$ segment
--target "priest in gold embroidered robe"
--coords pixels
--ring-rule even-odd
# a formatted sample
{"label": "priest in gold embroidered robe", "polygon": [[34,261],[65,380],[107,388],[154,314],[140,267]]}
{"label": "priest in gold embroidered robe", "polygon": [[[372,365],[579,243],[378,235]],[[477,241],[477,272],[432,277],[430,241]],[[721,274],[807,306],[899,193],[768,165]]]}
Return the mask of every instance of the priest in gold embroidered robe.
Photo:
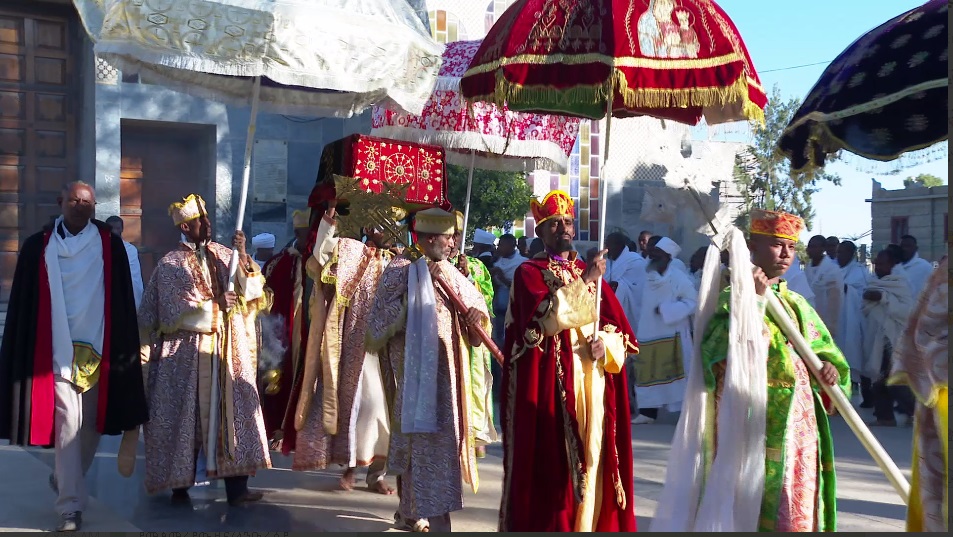
{"label": "priest in gold embroidered robe", "polygon": [[365,350],[364,342],[374,294],[381,274],[391,258],[379,233],[371,229],[366,244],[354,239],[336,237],[335,202],[331,199],[322,202],[327,208],[319,223],[311,256],[307,260],[307,271],[316,284],[310,302],[311,321],[304,363],[301,393],[296,402],[295,421],[298,436],[292,469],[306,471],[326,468],[331,464],[340,464],[347,468],[341,480],[342,489],[353,488],[355,467],[368,467],[366,482],[370,490],[389,495],[394,491],[384,482],[390,433],[385,394],[378,355]]}
{"label": "priest in gold embroidered robe", "polygon": [[[606,269],[602,251],[588,268],[571,248],[575,231],[573,202],[566,193],[556,190],[531,206],[537,223],[536,232],[547,249],[522,264],[515,272],[506,324],[503,373],[503,419],[504,475],[499,530],[507,532],[539,531],[631,532],[636,530],[633,499],[633,464],[630,434],[630,416],[624,360],[639,349],[629,323],[609,284],[601,279]],[[596,316],[596,285],[602,285],[601,302]]]}
{"label": "priest in gold embroidered robe", "polygon": [[231,505],[261,499],[261,494],[247,489],[248,476],[271,465],[257,388],[255,316],[270,306],[270,294],[264,291],[264,277],[244,249],[245,235],[238,230],[232,240],[240,259],[234,291],[227,291],[228,267],[233,250],[211,240],[211,224],[202,198],[193,194],[168,208],[171,217],[184,236],[184,242],[160,260],[146,288],[138,316],[150,420],[145,426],[146,466],[145,486],[149,494],[173,488],[173,501],[188,501],[188,489],[195,481],[197,457],[204,457],[209,478],[225,478],[226,494]]}
{"label": "priest in gold embroidered robe", "polygon": [[[454,247],[455,216],[438,208],[418,212],[414,218],[417,246],[424,256],[414,262],[404,257],[396,258],[383,273],[376,294],[367,338],[369,350],[380,352],[384,374],[395,387],[392,411],[389,468],[398,478],[400,501],[397,519],[401,526],[422,528],[429,523],[430,531],[450,531],[450,513],[464,508],[461,478],[476,492],[478,486],[474,432],[471,426],[470,401],[463,390],[470,384],[469,347],[480,345],[480,339],[469,328],[479,323],[489,333],[489,316],[485,300],[472,283],[447,261]],[[468,308],[466,316],[458,313],[443,289],[432,277],[432,272],[439,275]]]}

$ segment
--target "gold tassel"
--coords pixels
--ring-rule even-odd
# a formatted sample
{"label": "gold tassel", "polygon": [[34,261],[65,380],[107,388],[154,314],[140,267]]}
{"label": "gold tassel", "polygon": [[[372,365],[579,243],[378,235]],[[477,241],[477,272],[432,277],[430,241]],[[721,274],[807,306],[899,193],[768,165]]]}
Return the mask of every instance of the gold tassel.
{"label": "gold tassel", "polygon": [[625,510],[627,505],[624,488],[621,483],[617,474],[614,480],[614,489],[615,487],[617,505],[623,510]]}

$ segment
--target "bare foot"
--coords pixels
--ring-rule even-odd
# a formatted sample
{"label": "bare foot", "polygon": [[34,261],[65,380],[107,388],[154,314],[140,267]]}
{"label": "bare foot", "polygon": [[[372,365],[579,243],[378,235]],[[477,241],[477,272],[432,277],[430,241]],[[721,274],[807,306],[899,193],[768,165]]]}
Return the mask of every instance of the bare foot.
{"label": "bare foot", "polygon": [[355,470],[349,467],[344,473],[340,479],[339,483],[342,489],[348,491],[353,490],[355,484],[355,480],[354,476]]}
{"label": "bare foot", "polygon": [[386,495],[390,495],[394,494],[395,490],[387,485],[385,481],[382,479],[367,488],[372,491],[381,494]]}

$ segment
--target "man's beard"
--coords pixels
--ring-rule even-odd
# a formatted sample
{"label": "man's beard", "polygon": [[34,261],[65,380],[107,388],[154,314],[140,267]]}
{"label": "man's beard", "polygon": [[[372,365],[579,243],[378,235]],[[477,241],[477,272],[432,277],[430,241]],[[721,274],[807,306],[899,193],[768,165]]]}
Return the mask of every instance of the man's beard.
{"label": "man's beard", "polygon": [[562,237],[556,239],[556,243],[557,249],[560,252],[570,251],[572,248],[572,240],[567,238],[560,238]]}
{"label": "man's beard", "polygon": [[663,274],[666,267],[664,265],[662,261],[656,260],[651,260],[646,266],[646,272],[655,272],[659,274]]}

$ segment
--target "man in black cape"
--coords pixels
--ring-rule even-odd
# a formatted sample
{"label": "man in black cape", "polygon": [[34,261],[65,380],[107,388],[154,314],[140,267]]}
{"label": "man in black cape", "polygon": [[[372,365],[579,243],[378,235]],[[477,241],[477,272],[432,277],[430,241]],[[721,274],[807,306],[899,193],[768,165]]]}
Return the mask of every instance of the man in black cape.
{"label": "man in black cape", "polygon": [[95,209],[95,190],[81,181],[67,184],[58,200],[63,214],[40,232],[26,239],[18,257],[0,353],[0,439],[15,445],[53,447],[55,451],[55,469],[49,484],[57,493],[56,508],[61,518],[56,531],[79,531],[87,498],[83,477],[92,464],[101,434],[124,436],[118,459],[120,473],[130,476],[134,467],[138,427],[148,419],[139,354],[139,337],[133,288],[126,251],[122,242],[105,223],[92,219]]}

